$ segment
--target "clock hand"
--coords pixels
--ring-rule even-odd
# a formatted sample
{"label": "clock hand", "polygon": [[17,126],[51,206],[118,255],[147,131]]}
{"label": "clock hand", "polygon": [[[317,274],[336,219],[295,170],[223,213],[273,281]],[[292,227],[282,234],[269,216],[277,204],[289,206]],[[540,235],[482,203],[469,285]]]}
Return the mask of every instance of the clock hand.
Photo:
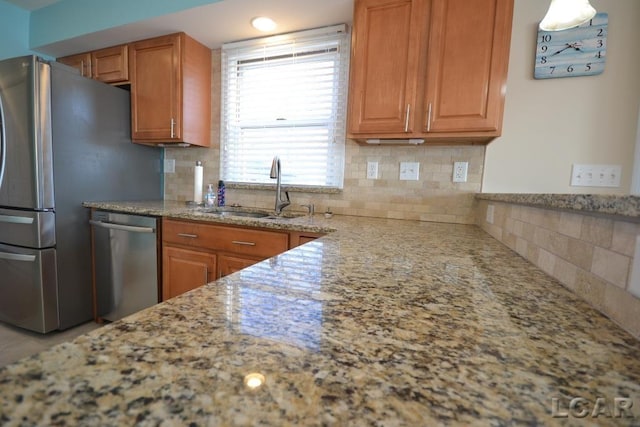
{"label": "clock hand", "polygon": [[553,56],[558,54],[564,51],[564,50],[572,48],[576,50],[577,51],[581,51],[579,42],[575,42],[575,43],[568,44],[570,43],[565,43],[566,47],[563,48],[549,56]]}

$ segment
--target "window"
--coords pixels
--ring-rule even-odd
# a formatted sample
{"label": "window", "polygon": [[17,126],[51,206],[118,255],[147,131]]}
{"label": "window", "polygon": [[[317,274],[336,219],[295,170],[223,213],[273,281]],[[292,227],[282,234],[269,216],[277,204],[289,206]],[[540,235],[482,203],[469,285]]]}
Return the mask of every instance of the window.
{"label": "window", "polygon": [[345,24],[331,27],[222,45],[222,58],[221,176],[223,180],[231,182],[263,184],[275,182],[269,177],[273,156],[279,156],[282,164],[282,183],[287,185],[343,188],[346,105],[348,79],[349,39]]}

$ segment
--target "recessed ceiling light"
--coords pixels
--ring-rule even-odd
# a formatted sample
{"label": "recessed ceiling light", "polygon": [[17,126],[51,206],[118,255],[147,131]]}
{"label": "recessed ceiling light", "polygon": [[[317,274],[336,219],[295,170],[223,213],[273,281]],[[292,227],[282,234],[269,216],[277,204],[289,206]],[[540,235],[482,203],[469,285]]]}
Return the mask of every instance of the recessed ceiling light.
{"label": "recessed ceiling light", "polygon": [[275,22],[271,19],[267,17],[256,17],[251,20],[251,25],[255,28],[260,31],[266,32],[274,30],[277,26]]}

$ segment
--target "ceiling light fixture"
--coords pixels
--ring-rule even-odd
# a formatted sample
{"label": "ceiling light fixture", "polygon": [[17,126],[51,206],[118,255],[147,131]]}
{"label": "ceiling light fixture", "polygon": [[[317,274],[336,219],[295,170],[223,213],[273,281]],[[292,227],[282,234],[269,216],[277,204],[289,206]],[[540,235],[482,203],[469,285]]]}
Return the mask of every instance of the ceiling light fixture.
{"label": "ceiling light fixture", "polygon": [[277,26],[275,22],[271,18],[265,17],[256,17],[251,20],[251,25],[256,29],[260,31],[266,32],[274,30]]}
{"label": "ceiling light fixture", "polygon": [[592,19],[595,15],[596,11],[590,4],[588,0],[551,0],[551,3],[545,16],[538,26],[542,31],[556,31],[563,30],[578,26]]}

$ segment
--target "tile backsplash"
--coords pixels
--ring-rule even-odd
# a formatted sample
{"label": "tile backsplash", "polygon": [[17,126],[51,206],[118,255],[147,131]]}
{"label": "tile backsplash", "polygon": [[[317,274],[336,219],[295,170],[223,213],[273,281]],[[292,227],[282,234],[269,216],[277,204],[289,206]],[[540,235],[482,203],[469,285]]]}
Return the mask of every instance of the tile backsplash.
{"label": "tile backsplash", "polygon": [[[593,215],[481,200],[477,207],[477,224],[495,238],[550,275],[635,336],[640,338],[640,299],[631,293],[631,267],[634,255],[636,236],[640,235],[640,224],[623,220],[615,217]],[[492,206],[493,214],[487,215],[488,206]]]}
{"label": "tile backsplash", "polygon": [[[302,204],[314,203],[317,213],[330,208],[332,212],[338,214],[470,224],[474,224],[474,194],[480,191],[485,152],[485,146],[362,146],[348,139],[345,150],[345,177],[343,190],[338,193],[318,193],[290,192],[291,202],[290,210],[303,211]],[[217,183],[219,178],[220,114],[220,50],[213,50],[212,101],[212,147],[165,148],[165,159],[175,159],[175,173],[165,175],[165,200],[191,201],[193,190],[193,169],[197,160],[202,161],[204,168],[204,183]],[[227,204],[235,203],[245,206],[273,209],[275,198],[273,190],[257,190],[235,189],[230,185],[227,189]],[[399,181],[400,162],[420,162],[419,181]],[[453,165],[456,161],[468,162],[468,178],[466,183],[452,183]],[[378,161],[378,180],[366,179],[367,161]]]}

